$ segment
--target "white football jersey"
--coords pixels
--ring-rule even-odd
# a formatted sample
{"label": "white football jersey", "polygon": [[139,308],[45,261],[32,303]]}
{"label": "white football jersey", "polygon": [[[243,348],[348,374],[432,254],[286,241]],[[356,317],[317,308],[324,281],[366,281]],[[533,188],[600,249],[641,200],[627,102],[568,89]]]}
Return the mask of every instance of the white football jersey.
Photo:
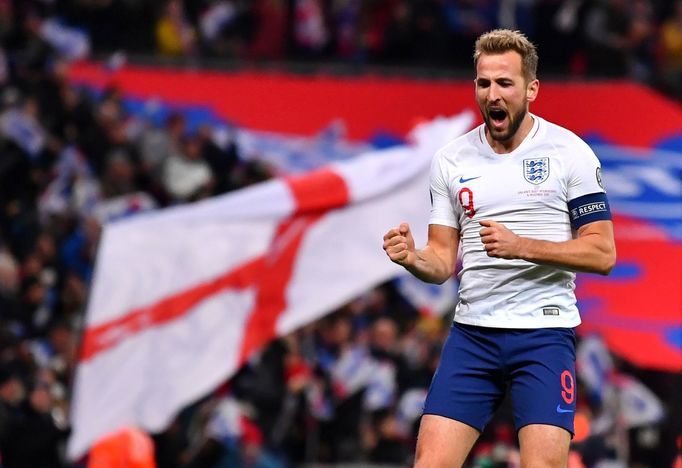
{"label": "white football jersey", "polygon": [[519,236],[557,242],[569,240],[577,235],[570,224],[568,202],[584,195],[604,192],[598,159],[586,143],[570,131],[533,115],[534,125],[522,143],[512,153],[496,154],[486,140],[484,124],[451,142],[436,153],[431,166],[431,188],[432,206],[429,223],[449,226],[459,230],[462,267],[459,273],[460,289],[454,320],[460,323],[489,327],[514,328],[574,327],[580,323],[575,296],[575,273],[558,267],[535,264],[524,260],[510,260],[488,257],[480,238],[481,220],[493,220],[502,224]]}

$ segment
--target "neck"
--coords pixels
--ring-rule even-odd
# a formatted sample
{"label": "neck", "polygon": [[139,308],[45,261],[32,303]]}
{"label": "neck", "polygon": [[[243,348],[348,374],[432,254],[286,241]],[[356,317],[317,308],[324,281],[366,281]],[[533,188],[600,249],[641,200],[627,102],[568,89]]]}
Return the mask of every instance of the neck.
{"label": "neck", "polygon": [[534,118],[527,111],[522,122],[518,129],[510,139],[502,141],[494,140],[491,136],[486,126],[485,132],[486,138],[494,152],[500,154],[509,153],[513,151],[521,144],[532,128],[534,123]]}

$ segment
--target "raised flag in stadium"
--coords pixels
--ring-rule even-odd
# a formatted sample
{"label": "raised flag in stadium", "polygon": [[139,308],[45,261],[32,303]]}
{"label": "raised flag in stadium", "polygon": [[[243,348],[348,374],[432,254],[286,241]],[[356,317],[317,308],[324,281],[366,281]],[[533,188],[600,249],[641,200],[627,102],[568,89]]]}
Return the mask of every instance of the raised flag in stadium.
{"label": "raised flag in stadium", "polygon": [[[541,98],[532,105],[535,113],[575,131],[592,147],[602,163],[604,181],[614,217],[618,263],[609,276],[578,275],[576,293],[582,321],[578,334],[601,334],[611,352],[639,367],[677,372],[682,371],[682,294],[682,269],[674,267],[682,263],[682,186],[679,175],[682,168],[682,110],[669,100],[633,83],[546,83],[542,85]],[[223,125],[228,122],[237,126],[239,147],[276,163],[277,170],[302,172],[326,160],[339,160],[357,152],[358,142],[387,143],[401,141],[415,119],[428,118],[460,108],[471,108],[471,84],[467,82],[425,82],[418,80],[386,80],[369,77],[341,80],[334,76],[298,77],[282,74],[185,72],[168,79],[169,71],[158,67],[125,66],[112,72],[93,62],[84,62],[70,69],[73,81],[99,91],[114,82],[128,97],[127,104],[131,109],[143,108],[144,101],[161,102],[177,110],[190,111],[197,121]],[[311,143],[309,137],[295,142],[286,136],[313,135],[328,122],[343,122],[350,146],[321,138],[320,144]],[[403,294],[419,308],[437,298],[428,285]],[[604,112],[614,114],[614,108],[633,115],[647,115],[646,126],[636,119],[603,119]],[[584,113],[584,102],[600,103],[596,112]]]}
{"label": "raised flag in stadium", "polygon": [[364,292],[368,286],[386,281],[402,270],[385,259],[380,240],[387,229],[404,221],[412,223],[416,238],[425,241],[429,210],[428,175],[432,154],[442,145],[469,129],[475,120],[471,112],[449,119],[439,119],[417,126],[411,134],[412,144],[370,153],[299,176],[277,179],[217,198],[125,219],[105,226],[99,249],[74,388],[72,415],[73,432],[67,449],[71,458],[81,457],[96,440],[122,427],[138,427],[151,432],[163,430],[180,409],[215,388],[233,374],[248,357],[275,336],[284,335],[320,317]]}

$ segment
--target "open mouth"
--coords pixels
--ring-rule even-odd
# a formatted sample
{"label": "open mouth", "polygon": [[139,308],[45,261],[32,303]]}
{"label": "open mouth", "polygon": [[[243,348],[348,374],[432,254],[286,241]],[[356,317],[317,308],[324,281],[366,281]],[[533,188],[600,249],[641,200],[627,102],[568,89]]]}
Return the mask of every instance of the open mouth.
{"label": "open mouth", "polygon": [[501,124],[506,118],[507,117],[507,113],[505,110],[501,109],[494,108],[489,110],[489,115],[492,121],[497,124]]}

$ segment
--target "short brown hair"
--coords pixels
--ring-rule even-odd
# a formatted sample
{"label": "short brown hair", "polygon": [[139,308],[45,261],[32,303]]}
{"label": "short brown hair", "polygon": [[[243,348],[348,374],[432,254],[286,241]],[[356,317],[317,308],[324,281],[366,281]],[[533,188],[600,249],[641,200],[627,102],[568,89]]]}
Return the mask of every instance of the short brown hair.
{"label": "short brown hair", "polygon": [[510,51],[516,51],[521,56],[522,62],[522,70],[527,81],[536,79],[538,59],[537,51],[535,46],[524,34],[517,30],[513,31],[508,29],[496,29],[480,35],[475,44],[474,59],[474,64],[476,65],[481,54],[500,54]]}

